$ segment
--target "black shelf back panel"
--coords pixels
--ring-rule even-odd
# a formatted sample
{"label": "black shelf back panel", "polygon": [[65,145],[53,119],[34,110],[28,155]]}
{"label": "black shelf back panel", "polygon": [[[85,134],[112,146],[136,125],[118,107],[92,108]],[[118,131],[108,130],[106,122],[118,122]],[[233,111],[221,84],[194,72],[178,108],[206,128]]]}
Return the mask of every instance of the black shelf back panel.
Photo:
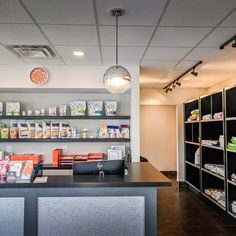
{"label": "black shelf back panel", "polygon": [[226,121],[227,123],[227,143],[230,142],[230,141],[232,137],[232,136],[236,136],[236,120],[231,120],[233,121]]}
{"label": "black shelf back panel", "polygon": [[236,104],[235,106],[236,98],[236,87],[226,90],[226,117],[236,117]]}
{"label": "black shelf back panel", "polygon": [[212,111],[211,106],[211,96],[206,96],[208,97],[201,98],[201,118],[202,120],[202,116],[209,114],[211,114]]}
{"label": "black shelf back panel", "polygon": [[229,195],[228,193],[229,203],[229,208],[231,211],[231,205],[230,205],[232,201],[235,201],[236,199],[236,185],[230,184],[229,182],[228,187],[228,191]]}
{"label": "black shelf back panel", "polygon": [[199,147],[198,145],[190,144],[186,143],[185,146],[186,150],[185,148],[186,152],[186,161],[188,161],[194,164],[195,160],[195,154],[197,150]]}
{"label": "black shelf back panel", "polygon": [[227,154],[227,158],[228,172],[228,179],[231,180],[231,176],[233,173],[236,174],[236,153],[232,152],[229,152],[228,150]]}
{"label": "black shelf back panel", "polygon": [[195,100],[191,102],[185,104],[185,120],[186,122],[189,117],[190,117],[191,113],[192,110],[199,109],[198,102],[198,100]]}
{"label": "black shelf back panel", "polygon": [[222,100],[222,92],[218,92],[220,93],[216,93],[212,95],[212,116],[216,113],[221,112],[223,111]]}
{"label": "black shelf back panel", "polygon": [[201,124],[201,125],[202,140],[219,140],[219,136],[222,135],[223,135],[224,131],[223,130],[223,122],[205,122]]}
{"label": "black shelf back panel", "polygon": [[198,189],[200,189],[200,184],[199,173],[199,169],[195,167],[188,164],[186,164],[186,181],[187,181]]}
{"label": "black shelf back panel", "polygon": [[202,171],[202,184],[203,190],[206,188],[213,188],[222,189],[223,191],[224,187],[224,180],[218,178],[206,172]]}
{"label": "black shelf back panel", "polygon": [[214,149],[202,146],[202,167],[204,167],[204,164],[208,163],[213,164],[224,164],[224,155],[223,150]]}

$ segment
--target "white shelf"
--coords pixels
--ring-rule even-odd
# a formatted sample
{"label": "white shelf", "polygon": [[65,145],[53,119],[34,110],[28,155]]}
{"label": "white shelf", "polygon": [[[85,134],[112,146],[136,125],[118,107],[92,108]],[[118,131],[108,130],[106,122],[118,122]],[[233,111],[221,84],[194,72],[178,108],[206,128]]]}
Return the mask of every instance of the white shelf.
{"label": "white shelf", "polygon": [[229,121],[236,120],[236,117],[230,117],[226,118],[226,121]]}
{"label": "white shelf", "polygon": [[185,121],[186,124],[191,123],[189,124],[194,123],[199,123],[199,121]]}
{"label": "white shelf", "polygon": [[201,144],[202,147],[212,148],[213,149],[224,150],[224,148],[222,147],[212,146]]}
{"label": "white shelf", "polygon": [[213,172],[208,170],[204,168],[202,168],[203,171],[216,177],[224,181],[225,178],[222,176]]}
{"label": "white shelf", "polygon": [[190,144],[197,145],[199,146],[200,144],[195,142],[185,141],[186,144]]}
{"label": "white shelf", "polygon": [[215,200],[206,194],[202,192],[202,195],[209,199],[209,200],[218,206],[225,211],[226,209],[226,207],[224,207]]}
{"label": "white shelf", "polygon": [[235,214],[230,211],[228,211],[228,214],[235,218],[236,220],[236,214]]}
{"label": "white shelf", "polygon": [[188,161],[185,161],[185,163],[186,163],[199,169],[200,169],[200,165],[197,165]]}
{"label": "white shelf", "polygon": [[226,149],[228,152],[236,153],[236,150]]}
{"label": "white shelf", "polygon": [[227,182],[235,186],[236,186],[236,182],[235,182],[231,180],[227,180]]}
{"label": "white shelf", "polygon": [[197,191],[199,192],[201,191],[192,184],[186,180],[185,181],[185,182]]}
{"label": "white shelf", "polygon": [[222,123],[223,119],[211,119],[209,120],[201,120],[201,123],[210,122],[216,122],[219,121],[217,122],[221,121]]}

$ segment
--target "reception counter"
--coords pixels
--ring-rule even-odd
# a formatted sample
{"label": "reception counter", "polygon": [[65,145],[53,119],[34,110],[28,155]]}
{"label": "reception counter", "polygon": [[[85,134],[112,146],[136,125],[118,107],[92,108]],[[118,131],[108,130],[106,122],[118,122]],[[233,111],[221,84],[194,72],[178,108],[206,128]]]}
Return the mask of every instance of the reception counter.
{"label": "reception counter", "polygon": [[171,186],[171,181],[157,170],[150,163],[128,163],[128,175],[122,176],[49,176],[47,183],[40,184],[28,183],[0,183],[0,235],[8,236],[21,235],[29,236],[38,235],[43,236],[50,235],[65,236],[63,235],[102,236],[111,235],[116,236],[120,235],[135,236],[143,235],[152,236],[157,235],[157,193],[158,187],[162,187]]}

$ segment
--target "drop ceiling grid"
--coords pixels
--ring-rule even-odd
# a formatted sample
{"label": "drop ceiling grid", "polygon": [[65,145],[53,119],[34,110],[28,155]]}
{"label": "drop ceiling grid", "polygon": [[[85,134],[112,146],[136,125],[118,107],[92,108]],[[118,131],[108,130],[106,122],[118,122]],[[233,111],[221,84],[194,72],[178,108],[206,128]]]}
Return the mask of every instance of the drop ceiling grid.
{"label": "drop ceiling grid", "polygon": [[[17,42],[22,36],[22,43],[27,42],[23,40],[27,34],[28,42],[42,44],[43,43],[50,44],[56,51],[60,58],[53,62],[49,59],[47,63],[82,64],[105,64],[114,63],[114,26],[115,21],[109,14],[109,10],[114,7],[121,7],[126,10],[126,14],[119,19],[120,45],[120,63],[124,62],[128,64],[139,64],[145,68],[153,67],[157,70],[165,69],[166,73],[162,78],[171,78],[171,72],[176,71],[185,70],[189,65],[193,65],[197,60],[206,58],[199,48],[204,48],[205,52],[212,52],[217,49],[218,45],[222,39],[230,37],[236,30],[236,25],[232,22],[236,17],[235,9],[236,5],[236,0],[200,0],[195,2],[187,0],[125,0],[70,0],[70,5],[67,0],[13,0],[11,1],[2,1],[4,5],[0,9],[0,40],[4,45],[10,42]],[[80,49],[88,50],[87,59],[81,60],[73,58],[71,50]],[[9,40],[3,37],[7,31],[9,35],[11,28],[20,36],[12,34]],[[24,28],[32,28],[31,34],[19,33]],[[191,54],[195,49],[200,51],[194,56]],[[31,64],[34,60],[26,59],[25,63]],[[78,38],[83,39],[78,44]],[[19,61],[13,54],[14,60]],[[37,34],[41,35],[35,40]],[[71,36],[73,31],[74,36]]]}

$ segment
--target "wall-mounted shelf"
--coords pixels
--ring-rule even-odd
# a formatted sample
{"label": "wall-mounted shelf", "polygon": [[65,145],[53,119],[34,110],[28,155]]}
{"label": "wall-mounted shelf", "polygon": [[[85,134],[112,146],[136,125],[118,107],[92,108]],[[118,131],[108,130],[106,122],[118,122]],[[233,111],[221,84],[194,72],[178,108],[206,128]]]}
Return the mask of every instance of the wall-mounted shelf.
{"label": "wall-mounted shelf", "polygon": [[213,146],[201,144],[202,147],[212,148],[213,149],[224,150],[224,148],[223,147]]}
{"label": "wall-mounted shelf", "polygon": [[130,116],[0,116],[0,119],[5,120],[79,120],[77,119],[82,120],[129,120],[130,118]]}
{"label": "wall-mounted shelf", "polygon": [[130,139],[126,138],[90,138],[82,139],[84,138],[56,138],[54,139],[0,139],[0,142],[15,142],[13,143],[22,142],[44,142],[48,143],[53,142],[130,142]]}
{"label": "wall-mounted shelf", "polygon": [[219,121],[223,122],[223,119],[212,119],[208,120],[201,120],[201,123],[210,122],[221,122]]}

